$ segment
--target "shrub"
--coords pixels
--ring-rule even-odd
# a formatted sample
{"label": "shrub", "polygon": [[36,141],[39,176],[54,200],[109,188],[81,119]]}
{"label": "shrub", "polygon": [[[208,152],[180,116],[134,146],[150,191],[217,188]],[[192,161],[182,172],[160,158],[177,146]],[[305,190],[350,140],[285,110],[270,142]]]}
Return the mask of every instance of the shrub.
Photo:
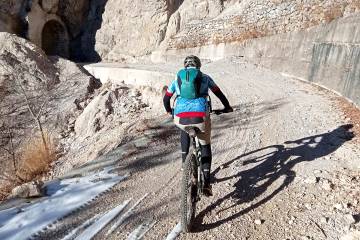
{"label": "shrub", "polygon": [[25,181],[30,181],[35,179],[41,176],[49,171],[50,167],[50,163],[55,160],[56,156],[55,152],[55,145],[48,132],[44,132],[47,148],[44,145],[43,141],[41,137],[36,137],[31,139],[24,147],[20,158],[19,165],[17,171],[18,176]]}

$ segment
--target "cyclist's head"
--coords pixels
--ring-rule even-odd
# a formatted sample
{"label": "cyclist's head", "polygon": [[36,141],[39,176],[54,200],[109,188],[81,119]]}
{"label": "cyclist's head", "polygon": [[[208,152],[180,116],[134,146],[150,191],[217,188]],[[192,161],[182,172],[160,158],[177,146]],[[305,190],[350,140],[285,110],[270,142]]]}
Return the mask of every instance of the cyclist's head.
{"label": "cyclist's head", "polygon": [[199,58],[197,56],[193,55],[190,55],[186,57],[184,61],[184,66],[185,68],[190,67],[196,67],[198,69],[202,68],[201,67],[201,62]]}

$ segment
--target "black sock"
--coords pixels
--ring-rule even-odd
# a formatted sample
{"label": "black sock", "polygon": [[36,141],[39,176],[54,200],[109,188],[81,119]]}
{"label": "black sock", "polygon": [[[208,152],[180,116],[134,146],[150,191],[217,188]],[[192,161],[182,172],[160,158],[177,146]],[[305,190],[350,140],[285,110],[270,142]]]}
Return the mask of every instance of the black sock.
{"label": "black sock", "polygon": [[184,163],[188,153],[182,153],[182,163]]}
{"label": "black sock", "polygon": [[204,176],[204,184],[205,186],[210,184],[210,163],[206,162],[202,164],[202,168]]}

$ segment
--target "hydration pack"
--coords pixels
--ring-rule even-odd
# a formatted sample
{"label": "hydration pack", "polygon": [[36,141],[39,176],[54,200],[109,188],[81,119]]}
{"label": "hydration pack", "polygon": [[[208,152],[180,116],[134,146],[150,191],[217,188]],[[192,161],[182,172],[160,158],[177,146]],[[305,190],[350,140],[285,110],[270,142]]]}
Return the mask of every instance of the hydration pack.
{"label": "hydration pack", "polygon": [[177,80],[180,92],[180,97],[182,98],[189,99],[193,99],[201,97],[200,94],[200,90],[202,78],[202,74],[200,70],[195,68],[187,68],[180,70],[177,75]]}

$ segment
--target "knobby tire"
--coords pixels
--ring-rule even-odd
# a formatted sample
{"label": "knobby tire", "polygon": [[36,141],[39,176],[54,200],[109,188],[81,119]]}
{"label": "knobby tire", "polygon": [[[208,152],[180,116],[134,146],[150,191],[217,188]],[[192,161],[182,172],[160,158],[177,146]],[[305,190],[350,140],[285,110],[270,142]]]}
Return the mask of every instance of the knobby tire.
{"label": "knobby tire", "polygon": [[181,224],[183,232],[188,232],[191,230],[191,226],[195,216],[196,205],[197,191],[196,186],[197,188],[196,168],[195,163],[196,165],[196,158],[194,154],[190,151],[185,161],[183,168],[182,186],[181,203]]}

